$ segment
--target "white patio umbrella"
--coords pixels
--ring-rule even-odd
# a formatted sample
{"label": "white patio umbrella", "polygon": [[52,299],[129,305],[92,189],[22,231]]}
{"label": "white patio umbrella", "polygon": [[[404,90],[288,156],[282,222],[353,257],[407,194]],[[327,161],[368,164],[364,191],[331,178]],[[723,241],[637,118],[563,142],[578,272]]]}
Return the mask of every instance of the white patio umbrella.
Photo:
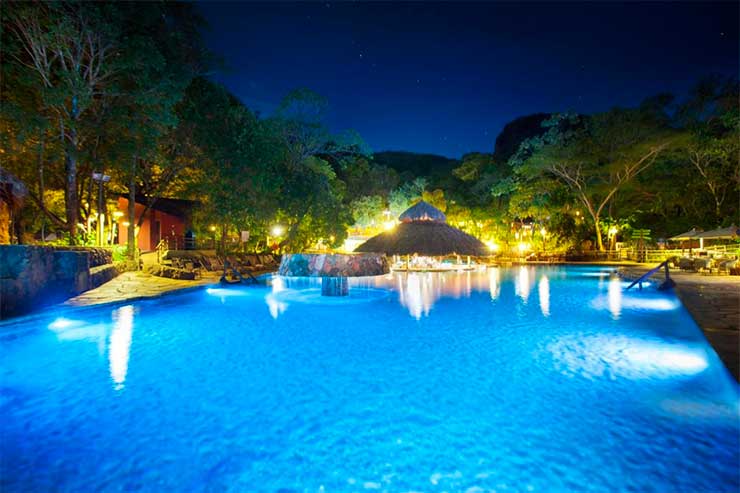
{"label": "white patio umbrella", "polygon": [[708,231],[702,232],[695,235],[696,238],[705,239],[735,239],[740,237],[740,228],[734,225],[723,228],[720,228]]}
{"label": "white patio umbrella", "polygon": [[679,234],[672,237],[668,238],[669,241],[682,241],[691,239],[695,238],[699,234],[703,232],[692,227],[692,229],[684,233]]}

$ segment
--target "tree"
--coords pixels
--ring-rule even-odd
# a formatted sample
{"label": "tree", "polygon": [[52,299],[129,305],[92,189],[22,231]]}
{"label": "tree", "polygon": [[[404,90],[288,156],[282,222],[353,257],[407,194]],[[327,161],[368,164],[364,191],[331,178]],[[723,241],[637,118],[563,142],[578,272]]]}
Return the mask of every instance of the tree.
{"label": "tree", "polygon": [[421,176],[411,181],[406,183],[394,190],[389,195],[389,209],[392,217],[396,218],[412,205],[420,200],[427,185],[427,180]]}
{"label": "tree", "polygon": [[280,154],[278,170],[280,205],[277,216],[289,224],[287,233],[280,243],[281,248],[293,248],[304,247],[321,238],[333,238],[335,246],[343,240],[352,219],[346,195],[346,188],[330,162],[341,162],[347,155],[360,153],[363,146],[358,144],[354,135],[349,139],[332,136],[325,123],[328,104],[324,98],[306,89],[301,89],[289,93],[282,102],[275,116],[267,122],[280,141]]}
{"label": "tree", "polygon": [[710,77],[699,82],[693,89],[689,100],[680,107],[679,117],[690,133],[684,149],[687,159],[701,178],[704,187],[711,197],[712,203],[713,224],[720,224],[726,215],[724,208],[728,194],[740,192],[740,167],[738,167],[738,156],[740,152],[740,113],[737,103],[740,92],[737,79]]}
{"label": "tree", "polygon": [[678,136],[669,126],[664,110],[669,101],[663,98],[656,107],[656,100],[651,100],[638,109],[617,109],[587,117],[571,115],[557,115],[545,123],[548,130],[544,135],[527,140],[510,160],[517,177],[526,180],[549,178],[559,181],[585,209],[592,221],[598,249],[604,251],[600,222],[616,194],[647,169],[672,146],[676,144]]}
{"label": "tree", "polygon": [[111,19],[111,9],[105,4],[58,3],[13,4],[9,7],[9,25],[23,47],[12,55],[16,61],[37,75],[36,86],[41,98],[43,111],[50,120],[58,122],[60,135],[64,144],[66,224],[72,243],[76,237],[78,212],[77,167],[80,139],[80,121],[90,110],[96,98],[104,94],[106,81],[116,72],[115,60],[116,22]]}
{"label": "tree", "polygon": [[[161,143],[159,139],[177,124],[173,109],[184,89],[206,58],[196,29],[200,21],[190,6],[177,4],[143,4],[58,2],[10,5],[4,23],[3,47],[7,46],[12,64],[3,64],[4,74],[10,74],[18,86],[11,91],[10,105],[3,105],[3,120],[15,120],[16,140],[23,138],[23,129],[35,126],[39,150],[38,169],[38,196],[32,197],[48,217],[65,225],[73,243],[76,238],[79,218],[91,215],[93,200],[89,197],[85,206],[81,198],[92,193],[92,171],[126,175],[132,197],[139,170],[147,168],[136,164],[152,160]],[[65,192],[65,221],[58,218],[46,208],[44,198],[46,179],[56,176],[56,142],[60,143],[64,164],[62,186]]]}
{"label": "tree", "polygon": [[445,212],[447,208],[447,202],[445,198],[444,191],[441,189],[436,189],[432,191],[423,191],[422,196],[422,200],[426,202],[440,210],[440,211]]}
{"label": "tree", "polygon": [[179,131],[187,134],[196,151],[195,157],[200,163],[188,188],[192,194],[202,197],[201,212],[209,221],[220,225],[222,245],[230,228],[253,229],[272,218],[277,210],[280,184],[277,170],[278,160],[281,156],[281,142],[266,122],[261,121],[245,106],[222,86],[203,78],[197,78],[188,89],[186,97],[178,109],[180,120]]}
{"label": "tree", "polygon": [[379,195],[369,195],[353,200],[350,205],[355,225],[364,228],[372,227],[381,223],[385,219],[383,213],[385,209],[385,199]]}

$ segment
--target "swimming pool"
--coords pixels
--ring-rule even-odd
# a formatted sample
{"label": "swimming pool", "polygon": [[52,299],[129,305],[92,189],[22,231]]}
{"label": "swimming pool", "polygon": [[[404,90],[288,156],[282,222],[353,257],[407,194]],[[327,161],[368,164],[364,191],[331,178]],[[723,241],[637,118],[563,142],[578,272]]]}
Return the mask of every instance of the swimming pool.
{"label": "swimming pool", "polygon": [[138,303],[55,313],[0,326],[2,491],[88,491],[411,492],[733,492],[739,488],[740,435],[738,388],[675,296],[650,289],[624,292],[625,282],[597,267],[517,267],[448,274],[411,273],[352,280],[349,298],[322,298],[316,281],[272,278],[266,287],[210,288]]}

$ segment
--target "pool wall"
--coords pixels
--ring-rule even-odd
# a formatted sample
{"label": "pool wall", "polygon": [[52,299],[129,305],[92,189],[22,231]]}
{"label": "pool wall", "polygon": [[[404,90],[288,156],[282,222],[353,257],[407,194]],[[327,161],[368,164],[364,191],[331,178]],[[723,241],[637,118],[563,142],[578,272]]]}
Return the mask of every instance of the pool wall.
{"label": "pool wall", "polygon": [[51,247],[20,245],[2,245],[0,249],[0,319],[21,315],[40,307],[60,302],[100,285],[119,274],[110,262],[110,252],[102,249],[60,249]]}

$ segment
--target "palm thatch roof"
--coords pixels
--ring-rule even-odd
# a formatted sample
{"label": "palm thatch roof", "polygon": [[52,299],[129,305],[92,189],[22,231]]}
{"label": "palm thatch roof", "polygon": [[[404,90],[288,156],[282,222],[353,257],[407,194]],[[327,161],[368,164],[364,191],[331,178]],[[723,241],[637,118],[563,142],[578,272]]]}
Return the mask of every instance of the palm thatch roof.
{"label": "palm thatch roof", "polygon": [[421,221],[433,221],[442,223],[446,222],[446,217],[444,213],[430,204],[424,201],[421,201],[404,211],[399,217],[400,222]]}
{"label": "palm thatch roof", "polygon": [[442,256],[452,254],[481,256],[490,254],[487,247],[478,239],[444,223],[431,220],[417,220],[398,224],[393,230],[382,233],[371,238],[357,248],[355,252],[378,252],[390,255],[406,255],[417,254],[429,256]]}

